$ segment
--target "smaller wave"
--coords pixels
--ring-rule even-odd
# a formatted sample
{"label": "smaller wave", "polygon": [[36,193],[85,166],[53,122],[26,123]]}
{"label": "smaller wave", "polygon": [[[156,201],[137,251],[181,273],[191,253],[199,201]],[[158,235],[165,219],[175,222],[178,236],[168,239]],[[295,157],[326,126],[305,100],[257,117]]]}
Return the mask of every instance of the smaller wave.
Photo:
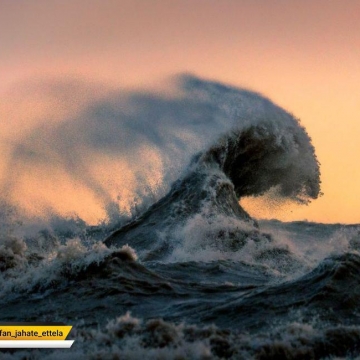
{"label": "smaller wave", "polygon": [[[48,242],[45,249],[40,246],[42,250],[35,251],[27,246],[24,240],[12,237],[13,238],[3,239],[0,248],[0,282],[1,286],[0,299],[9,301],[11,298],[20,296],[26,293],[37,291],[43,292],[47,289],[53,289],[66,288],[70,280],[82,272],[87,271],[91,265],[95,264],[99,265],[111,256],[115,256],[123,260],[137,261],[137,256],[134,250],[128,246],[124,246],[120,249],[110,249],[101,243],[94,242],[90,245],[84,245],[81,239],[77,238],[68,240],[65,244],[61,244],[57,238],[50,238],[53,242],[50,250]],[[43,239],[39,238],[40,245]]]}
{"label": "smaller wave", "polygon": [[211,319],[219,319],[218,325],[240,328],[261,328],[269,326],[283,320],[297,319],[300,311],[303,319],[309,320],[315,316],[327,320],[328,324],[336,325],[340,323],[350,325],[358,325],[360,308],[358,300],[360,296],[360,254],[352,253],[346,253],[342,255],[330,257],[324,260],[313,270],[305,275],[293,280],[270,286],[244,297],[239,297],[231,302],[223,304],[213,309],[209,314],[203,313],[201,321],[207,321]]}

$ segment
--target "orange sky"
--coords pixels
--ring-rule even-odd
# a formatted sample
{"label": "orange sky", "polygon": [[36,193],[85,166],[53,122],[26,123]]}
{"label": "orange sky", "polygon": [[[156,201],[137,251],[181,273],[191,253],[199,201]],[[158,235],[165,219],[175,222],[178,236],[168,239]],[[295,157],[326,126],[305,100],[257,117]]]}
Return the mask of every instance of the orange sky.
{"label": "orange sky", "polygon": [[[12,140],[20,137],[40,121],[41,113],[52,114],[47,121],[57,121],[68,112],[75,112],[79,102],[91,99],[92,92],[77,91],[60,99],[60,104],[42,104],[43,98],[32,92],[30,83],[35,80],[74,78],[96,83],[96,97],[103,91],[102,87],[132,86],[139,87],[149,86],[171,74],[186,71],[201,76],[256,90],[299,117],[312,138],[321,164],[323,197],[304,207],[284,206],[276,209],[264,207],[260,200],[246,200],[244,204],[253,216],[276,217],[283,220],[304,219],[326,222],[360,222],[360,168],[357,163],[360,152],[360,45],[360,2],[356,0],[339,1],[327,0],[136,0],[71,0],[1,0],[0,5],[0,146],[4,160],[10,152]],[[73,195],[73,186],[67,186],[65,179],[61,202],[55,194],[47,196],[57,202],[61,211],[78,211],[93,220],[95,213],[85,215],[89,208],[94,208],[96,202],[85,189],[79,190],[77,196]],[[57,192],[50,186],[42,186],[42,194]],[[4,177],[5,159],[0,165],[0,176]],[[34,189],[22,192],[24,199]],[[79,206],[81,196],[83,206]]]}

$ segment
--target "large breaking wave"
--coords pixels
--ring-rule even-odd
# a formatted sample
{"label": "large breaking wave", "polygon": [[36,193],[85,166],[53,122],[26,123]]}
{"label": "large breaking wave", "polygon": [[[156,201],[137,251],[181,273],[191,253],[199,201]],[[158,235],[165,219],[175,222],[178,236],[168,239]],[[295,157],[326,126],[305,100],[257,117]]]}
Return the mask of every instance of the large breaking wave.
{"label": "large breaking wave", "polygon": [[[240,249],[248,239],[255,240],[270,239],[256,230],[256,224],[239,204],[239,199],[244,196],[255,196],[263,194],[271,189],[280,197],[285,197],[304,203],[317,198],[320,193],[320,176],[319,165],[310,138],[304,129],[292,115],[258,94],[248,91],[224,86],[218,83],[208,82],[191,77],[181,78],[181,86],[186,96],[202,105],[208,117],[213,119],[220,118],[225,125],[215,141],[207,141],[205,149],[194,155],[190,164],[181,177],[172,186],[170,192],[141,216],[115,233],[106,240],[107,245],[131,243],[145,259],[159,259],[169,255],[177,246],[176,241],[182,243],[196,232],[198,238],[196,243],[200,243],[205,236],[203,244],[210,243],[213,238],[218,246]],[[201,235],[195,231],[199,227],[205,232]]]}

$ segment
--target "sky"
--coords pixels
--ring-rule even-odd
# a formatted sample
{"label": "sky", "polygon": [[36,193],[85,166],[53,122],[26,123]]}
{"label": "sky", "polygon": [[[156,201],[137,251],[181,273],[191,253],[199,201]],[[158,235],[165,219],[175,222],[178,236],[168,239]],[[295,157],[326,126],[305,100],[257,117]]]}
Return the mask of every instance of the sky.
{"label": "sky", "polygon": [[[35,212],[47,207],[63,213],[77,212],[90,222],[102,216],[98,196],[85,183],[78,183],[54,165],[50,168],[37,169],[35,175],[28,164],[20,164],[17,169],[10,168],[20,143],[28,141],[36,129],[73,118],[93,101],[102,98],[115,89],[132,88],[155,88],[171,75],[186,72],[259,92],[296,116],[311,136],[321,167],[322,190],[324,195],[307,206],[296,206],[292,204],[270,205],[262,198],[241,200],[244,207],[255,217],[276,218],[287,221],[304,220],[332,223],[360,223],[360,168],[357,163],[360,152],[360,1],[356,0],[139,0],[0,0],[0,149],[3,155],[0,161],[0,182],[3,192],[15,192],[9,196],[29,210]],[[97,172],[104,174],[108,186],[113,186],[112,197],[116,194],[116,187],[109,183],[112,177],[120,176],[122,193],[130,193],[134,180],[127,164],[115,163],[108,157],[97,161]],[[154,169],[147,169],[147,181],[156,187],[161,166],[156,163],[156,154],[148,154],[154,161]],[[11,170],[18,174],[17,183],[9,185],[8,174]],[[11,182],[17,177],[13,174]]]}

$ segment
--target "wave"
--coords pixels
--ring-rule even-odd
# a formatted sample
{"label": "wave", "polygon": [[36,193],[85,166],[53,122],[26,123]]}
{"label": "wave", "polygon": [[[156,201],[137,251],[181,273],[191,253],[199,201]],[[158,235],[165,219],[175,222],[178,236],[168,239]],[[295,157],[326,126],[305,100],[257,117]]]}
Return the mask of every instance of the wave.
{"label": "wave", "polygon": [[[340,323],[347,326],[358,325],[360,286],[360,257],[357,251],[349,252],[327,258],[311,271],[290,281],[280,277],[276,279],[268,267],[253,263],[225,260],[206,262],[197,261],[170,263],[149,262],[145,264],[138,261],[134,250],[127,246],[120,249],[108,249],[104,246],[94,246],[86,249],[79,242],[71,241],[65,246],[60,246],[55,257],[51,259],[38,259],[36,264],[30,255],[23,260],[28,262],[26,267],[22,264],[16,268],[9,268],[1,273],[2,290],[0,294],[1,305],[4,309],[3,320],[14,321],[21,315],[26,319],[49,317],[56,308],[64,319],[71,318],[73,313],[81,310],[81,317],[86,322],[97,321],[102,324],[104,315],[114,316],[121,311],[131,310],[138,316],[149,318],[159,317],[178,322],[186,320],[191,323],[214,324],[223,328],[257,332],[262,331],[282,322],[297,321],[301,320],[309,324],[315,315],[328,326],[334,326]],[[279,262],[278,255],[268,254],[274,261]],[[81,299],[81,302],[71,303],[71,299]],[[69,304],[64,310],[61,304]]]}
{"label": "wave", "polygon": [[341,255],[333,256],[325,259],[312,271],[292,281],[288,281],[261,289],[247,296],[240,296],[227,303],[222,304],[212,309],[210,313],[198,311],[197,316],[204,322],[214,321],[214,319],[222,319],[216,323],[221,326],[256,330],[266,328],[282,321],[294,321],[301,320],[310,323],[314,316],[323,321],[327,326],[340,324],[357,325],[359,320],[358,316],[359,308],[358,299],[360,295],[360,277],[359,273],[360,267],[360,258],[359,253],[346,253]]}
{"label": "wave", "polygon": [[[272,240],[270,235],[259,232],[257,224],[239,204],[239,198],[246,196],[259,196],[270,190],[280,197],[285,197],[301,203],[307,203],[320,195],[320,171],[314,148],[306,131],[292,115],[257,93],[235,88],[189,76],[181,77],[181,87],[186,96],[205,105],[211,117],[222,117],[220,122],[230,124],[218,136],[217,140],[193,156],[191,163],[178,180],[174,182],[168,194],[152,206],[138,218],[116,231],[104,241],[107,246],[131,244],[136,250],[142,260],[168,259],[175,249],[183,245],[187,238],[195,232],[198,237],[194,242],[195,247],[200,248],[208,245],[226,248],[236,251],[249,241],[267,243]],[[202,234],[196,231],[201,228]]]}

